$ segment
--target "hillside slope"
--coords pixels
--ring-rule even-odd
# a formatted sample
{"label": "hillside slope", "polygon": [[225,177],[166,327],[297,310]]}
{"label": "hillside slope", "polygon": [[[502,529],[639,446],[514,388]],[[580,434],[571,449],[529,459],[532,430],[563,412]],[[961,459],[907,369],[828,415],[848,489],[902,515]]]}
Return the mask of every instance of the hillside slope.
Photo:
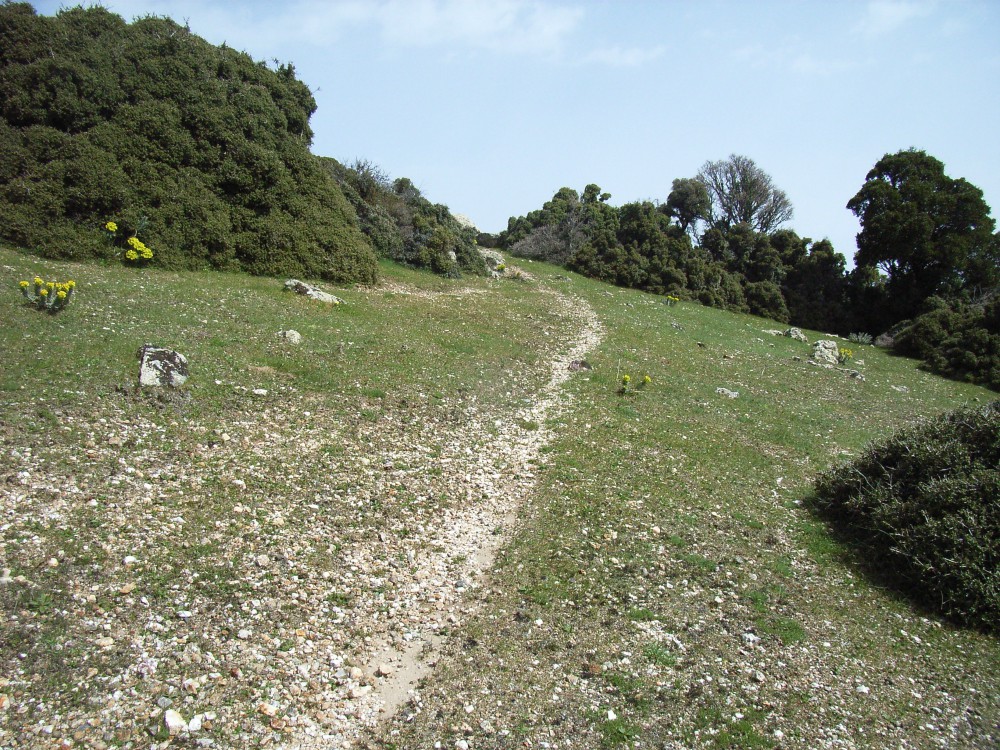
{"label": "hillside slope", "polygon": [[[384,265],[382,286],[337,290],[348,304],[330,308],[284,294],[277,279],[63,263],[0,250],[4,278],[74,278],[78,287],[71,306],[54,317],[24,306],[14,289],[0,298],[0,392],[1,617],[0,745],[22,748],[67,741],[86,747],[166,746],[173,721],[176,745],[210,739],[216,747],[385,747],[625,747],[986,747],[997,740],[1000,650],[997,640],[938,621],[871,585],[860,567],[800,505],[818,471],[900,426],[991,394],[918,371],[914,363],[870,348],[856,354],[865,381],[807,365],[807,345],[762,333],[769,322],[610,287],[534,262],[519,279],[450,281]],[[192,361],[192,378],[179,394],[157,396],[135,391],[135,350],[147,340],[178,349]],[[392,682],[415,662],[433,665],[412,700],[381,725],[377,709]],[[291,327],[305,338],[296,348],[275,335]],[[568,358],[588,360],[566,373]]]}

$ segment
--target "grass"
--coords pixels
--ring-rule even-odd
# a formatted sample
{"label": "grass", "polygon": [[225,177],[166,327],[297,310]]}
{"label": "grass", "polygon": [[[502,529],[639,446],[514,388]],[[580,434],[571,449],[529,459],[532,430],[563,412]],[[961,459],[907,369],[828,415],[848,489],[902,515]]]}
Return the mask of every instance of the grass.
{"label": "grass", "polygon": [[[813,747],[827,730],[820,707],[853,715],[844,742],[932,747],[937,739],[921,718],[932,706],[959,722],[973,687],[981,737],[1000,714],[1000,647],[994,639],[937,622],[869,583],[851,557],[801,505],[815,475],[872,440],[931,414],[995,396],[986,390],[924,374],[912,361],[865,350],[865,383],[806,365],[807,345],[761,334],[768,321],[615,289],[570,274],[554,288],[594,308],[605,328],[604,341],[586,356],[593,369],[572,376],[530,493],[520,498],[518,529],[496,559],[489,593],[460,624],[448,624],[449,644],[412,720],[397,719],[382,732],[383,747],[433,746],[447,729],[467,722],[462,694],[490,695],[496,734],[476,734],[474,747],[504,747],[510,738],[568,746]],[[4,476],[3,564],[29,583],[0,589],[0,611],[14,637],[0,645],[3,673],[26,684],[45,674],[45,703],[69,702],[84,666],[57,668],[78,620],[61,615],[72,608],[98,620],[113,606],[122,628],[146,621],[132,603],[142,595],[158,610],[192,609],[192,627],[209,634],[215,616],[293,651],[300,618],[282,592],[313,587],[326,612],[312,612],[318,627],[332,628],[332,610],[347,610],[340,649],[364,642],[365,630],[349,620],[352,608],[392,602],[395,571],[407,566],[406,556],[386,560],[365,590],[344,576],[352,549],[383,545],[397,554],[423,520],[469,503],[456,487],[441,488],[443,460],[457,454],[448,441],[479,415],[506,416],[521,432],[538,433],[541,425],[513,413],[537,398],[551,353],[536,334],[545,327],[563,336],[574,327],[536,280],[492,286],[484,280],[443,280],[386,264],[384,288],[336,290],[348,304],[332,309],[284,295],[280,280],[55,263],[0,249],[9,294],[0,294],[0,451],[14,463]],[[165,400],[134,393],[135,350],[146,340],[178,349],[193,363],[185,398]],[[55,317],[22,307],[15,282],[37,274],[77,280],[77,299]],[[233,720],[285,677],[263,672],[255,682],[217,688],[221,715]],[[66,584],[44,584],[44,565],[63,550]],[[619,396],[621,372],[651,374],[649,386]],[[882,675],[876,702],[853,688],[873,670]],[[119,652],[100,653],[98,679],[112,679]],[[291,328],[305,337],[299,348],[280,343],[275,333]],[[541,281],[566,272],[537,263],[526,267]],[[383,480],[383,458],[392,450],[399,476]],[[601,678],[579,678],[583,664],[602,665]],[[271,620],[257,620],[264,600],[277,601]],[[420,549],[447,557],[446,539]],[[60,498],[71,498],[60,515],[43,512]],[[721,399],[717,386],[740,392],[738,399]],[[138,582],[133,594],[117,594],[128,581]],[[124,567],[121,557],[134,551],[138,563]]]}

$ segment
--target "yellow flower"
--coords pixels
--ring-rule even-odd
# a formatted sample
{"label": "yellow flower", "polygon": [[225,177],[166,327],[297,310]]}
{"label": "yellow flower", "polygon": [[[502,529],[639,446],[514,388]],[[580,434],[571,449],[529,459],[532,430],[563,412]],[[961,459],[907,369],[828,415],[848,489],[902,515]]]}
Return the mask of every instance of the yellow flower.
{"label": "yellow flower", "polygon": [[131,237],[127,240],[127,244],[133,248],[137,249],[140,242],[137,237]]}
{"label": "yellow flower", "polygon": [[117,224],[112,221],[108,221],[105,226],[105,229],[110,232],[117,232]]}
{"label": "yellow flower", "polygon": [[51,290],[55,288],[56,285],[55,282],[48,282],[46,285],[47,289]]}
{"label": "yellow flower", "polygon": [[643,381],[645,384],[649,384],[651,382],[651,378],[648,374],[644,376]]}
{"label": "yellow flower", "polygon": [[70,290],[71,289],[75,288],[76,284],[75,280],[71,280],[67,282],[67,286]]}
{"label": "yellow flower", "polygon": [[63,290],[59,290],[56,295],[59,300],[65,300],[67,296],[67,292]]}
{"label": "yellow flower", "polygon": [[631,379],[630,375],[626,374],[625,373],[622,380],[623,384],[627,385],[631,380]]}
{"label": "yellow flower", "polygon": [[29,286],[29,282],[27,281],[21,281],[19,286],[23,289],[27,289]]}
{"label": "yellow flower", "polygon": [[42,296],[47,296],[48,294],[48,290],[47,288],[44,288],[40,289],[39,294]]}
{"label": "yellow flower", "polygon": [[35,286],[40,286],[44,283],[43,279],[37,276],[34,278],[34,282]]}
{"label": "yellow flower", "polygon": [[135,250],[131,249],[126,251],[125,256],[128,260],[134,261],[138,258],[138,254]]}

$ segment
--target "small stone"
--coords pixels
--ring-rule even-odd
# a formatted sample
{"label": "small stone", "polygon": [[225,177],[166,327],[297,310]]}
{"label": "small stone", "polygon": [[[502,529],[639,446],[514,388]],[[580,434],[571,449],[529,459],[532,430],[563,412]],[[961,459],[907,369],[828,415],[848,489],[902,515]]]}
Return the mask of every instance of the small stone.
{"label": "small stone", "polygon": [[179,618],[184,619],[188,619],[192,616],[192,612],[188,610],[181,610],[176,613]]}
{"label": "small stone", "polygon": [[95,645],[103,649],[109,648],[113,646],[115,642],[114,639],[108,636],[103,637],[99,638],[94,641]]}
{"label": "small stone", "polygon": [[164,712],[164,721],[170,735],[173,736],[182,731],[187,729],[187,723],[183,718],[181,714],[175,710],[171,709]]}
{"label": "small stone", "polygon": [[376,672],[377,675],[381,677],[387,677],[392,675],[394,670],[390,665],[383,663],[378,665]]}
{"label": "small stone", "polygon": [[270,564],[270,560],[269,556],[265,554],[261,554],[255,559],[256,564],[260,567],[266,567]]}
{"label": "small stone", "polygon": [[59,561],[55,558],[50,558],[47,562],[47,566],[51,568],[53,568],[58,567],[59,563]]}
{"label": "small stone", "polygon": [[611,709],[610,708],[607,712],[607,717],[608,721],[613,721],[617,719],[617,716],[615,712]]}
{"label": "small stone", "polygon": [[756,671],[753,676],[756,682],[762,684],[765,682],[766,678],[762,671]]}
{"label": "small stone", "polygon": [[739,391],[732,391],[726,388],[722,387],[716,388],[716,393],[727,398],[731,399],[735,399],[739,397]]}
{"label": "small stone", "polygon": [[368,694],[372,690],[371,686],[365,685],[353,687],[349,690],[349,697],[352,699],[357,699],[362,697]]}
{"label": "small stone", "polygon": [[157,699],[157,705],[162,709],[168,709],[173,705],[173,701],[168,697],[162,696]]}
{"label": "small stone", "polygon": [[261,388],[257,388],[252,391],[253,395],[260,396],[267,396],[268,394],[267,389]]}
{"label": "small stone", "polygon": [[355,666],[350,668],[349,675],[352,680],[359,681],[364,678],[364,672],[359,668]]}
{"label": "small stone", "polygon": [[277,714],[277,707],[271,704],[263,702],[258,705],[257,710],[259,713],[265,716],[272,717]]}
{"label": "small stone", "polygon": [[859,694],[866,695],[870,693],[870,689],[864,685],[858,685],[856,690]]}
{"label": "small stone", "polygon": [[136,586],[135,582],[129,582],[123,586],[119,589],[119,593],[127,595],[128,594],[135,590]]}
{"label": "small stone", "polygon": [[246,640],[250,638],[252,634],[251,630],[245,628],[238,630],[237,637],[242,640]]}
{"label": "small stone", "polygon": [[123,558],[123,564],[127,566],[137,564],[139,559],[131,555],[129,555]]}
{"label": "small stone", "polygon": [[469,745],[467,741],[463,739],[457,740],[455,746],[456,750],[469,750]]}
{"label": "small stone", "polygon": [[288,330],[279,331],[277,335],[287,343],[293,345],[299,345],[302,341],[302,335],[298,332],[292,329]]}
{"label": "small stone", "polygon": [[204,714],[198,714],[192,718],[188,725],[188,730],[191,732],[197,732],[202,730]]}

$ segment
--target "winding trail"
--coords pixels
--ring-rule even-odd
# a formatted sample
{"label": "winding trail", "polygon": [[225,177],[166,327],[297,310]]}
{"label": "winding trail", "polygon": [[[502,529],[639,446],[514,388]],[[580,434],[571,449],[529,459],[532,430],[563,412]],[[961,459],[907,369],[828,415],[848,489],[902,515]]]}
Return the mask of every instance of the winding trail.
{"label": "winding trail", "polygon": [[[598,346],[605,332],[594,310],[582,299],[545,287],[555,306],[578,322],[576,333],[559,347],[549,363],[549,376],[531,406],[507,413],[485,413],[470,421],[449,441],[450,455],[442,456],[441,463],[447,468],[442,480],[445,485],[466,487],[468,501],[455,511],[444,510],[434,529],[439,543],[411,556],[408,574],[414,590],[421,588],[421,600],[436,602],[436,606],[408,612],[411,628],[403,642],[383,634],[367,644],[368,658],[362,670],[369,681],[355,701],[355,726],[343,729],[337,747],[354,747],[365,733],[387,720],[408,700],[418,682],[431,674],[444,639],[441,630],[458,624],[477,607],[467,594],[484,585],[498,549],[512,534],[522,501],[531,494],[536,481],[534,466],[541,458],[541,450],[555,435],[547,424],[567,407],[570,398],[560,389],[573,373],[570,365]],[[329,741],[302,743],[301,748],[331,748]],[[470,444],[479,446],[476,451],[468,451]]]}

